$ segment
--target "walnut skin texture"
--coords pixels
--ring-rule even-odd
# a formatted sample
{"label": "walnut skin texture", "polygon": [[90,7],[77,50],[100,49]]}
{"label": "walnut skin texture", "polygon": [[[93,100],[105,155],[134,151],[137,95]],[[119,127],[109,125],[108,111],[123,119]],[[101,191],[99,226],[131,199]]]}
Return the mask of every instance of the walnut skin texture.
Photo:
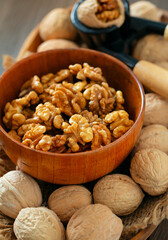
{"label": "walnut skin texture", "polygon": [[148,148],[155,148],[160,150],[168,154],[168,129],[164,126],[158,124],[154,124],[149,126],[144,127],[141,131],[140,136],[132,152],[134,154],[140,150]]}
{"label": "walnut skin texture", "polygon": [[71,185],[73,186],[65,186],[58,189],[53,192],[50,196],[48,200],[48,204],[49,208],[55,212],[62,222],[68,222],[71,217],[76,211],[82,207],[86,206],[92,203],[92,196],[91,194],[85,187],[76,185]]}
{"label": "walnut skin texture", "polygon": [[131,161],[130,172],[132,177],[136,183],[140,184],[141,188],[150,195],[154,196],[162,194],[168,189],[168,155],[161,151],[157,149],[151,148],[147,148],[149,149],[144,149],[137,152]]}
{"label": "walnut skin texture", "polygon": [[85,239],[94,240],[106,240],[113,239],[118,240],[120,237],[123,227],[121,219],[119,218],[114,214],[112,212],[108,207],[100,204],[92,204],[87,206],[80,209],[73,215],[68,223],[66,233],[67,240],[87,240]]}
{"label": "walnut skin texture", "polygon": [[35,208],[31,207],[33,208],[26,208],[21,210],[15,220],[14,225],[14,232],[17,238],[21,240],[46,240],[44,239],[51,240],[65,240],[65,235],[64,233],[65,231],[63,226],[56,214],[52,211],[45,207],[41,207]]}
{"label": "walnut skin texture", "polygon": [[16,218],[19,212],[22,208],[31,207],[37,207],[41,205],[42,201],[42,196],[41,191],[36,181],[32,178],[26,174],[20,171],[15,170],[7,173],[0,178],[0,211],[6,215],[12,218]]}
{"label": "walnut skin texture", "polygon": [[111,175],[108,175],[99,180],[94,187],[93,192],[94,203],[99,203],[107,206],[111,209],[114,214],[121,216],[127,215],[131,213],[136,210],[142,201],[144,197],[144,195],[142,191],[138,185],[129,177],[125,175],[119,174],[115,174]]}

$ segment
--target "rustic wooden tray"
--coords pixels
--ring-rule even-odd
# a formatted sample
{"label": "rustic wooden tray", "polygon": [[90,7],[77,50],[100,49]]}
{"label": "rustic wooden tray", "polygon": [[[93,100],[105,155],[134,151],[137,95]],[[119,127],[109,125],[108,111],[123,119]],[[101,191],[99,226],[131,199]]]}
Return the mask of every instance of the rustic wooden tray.
{"label": "rustic wooden tray", "polygon": [[[37,48],[42,42],[42,41],[39,34],[39,26],[37,26],[37,27],[33,29],[31,33],[28,35],[23,44],[21,48],[17,57],[17,60],[19,60],[23,58],[29,50],[31,52],[36,52]],[[154,225],[149,225],[149,226],[138,233],[137,235],[130,239],[131,240],[146,240],[153,232],[153,231],[158,227]],[[167,21],[168,23],[168,12],[160,9],[159,12],[161,21],[166,23]]]}

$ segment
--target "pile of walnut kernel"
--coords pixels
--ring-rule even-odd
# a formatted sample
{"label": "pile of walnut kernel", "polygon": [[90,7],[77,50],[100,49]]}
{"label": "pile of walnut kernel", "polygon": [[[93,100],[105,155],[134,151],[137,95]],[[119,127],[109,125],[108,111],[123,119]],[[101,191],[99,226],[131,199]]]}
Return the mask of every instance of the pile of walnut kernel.
{"label": "pile of walnut kernel", "polygon": [[98,3],[98,8],[96,14],[97,18],[102,21],[105,22],[111,21],[118,18],[120,14],[120,11],[119,6],[117,0],[99,0],[97,1]]}
{"label": "pile of walnut kernel", "polygon": [[94,68],[84,62],[83,67],[79,64],[71,65],[67,69],[63,69],[55,74],[49,73],[40,78],[36,75],[22,85],[18,98],[5,104],[3,121],[6,127],[11,130],[7,133],[16,140],[31,148],[44,151],[68,153],[89,150],[94,150],[104,146],[110,143],[124,134],[134,123],[129,117],[123,106],[124,102],[123,93],[112,88],[108,84],[99,67]]}

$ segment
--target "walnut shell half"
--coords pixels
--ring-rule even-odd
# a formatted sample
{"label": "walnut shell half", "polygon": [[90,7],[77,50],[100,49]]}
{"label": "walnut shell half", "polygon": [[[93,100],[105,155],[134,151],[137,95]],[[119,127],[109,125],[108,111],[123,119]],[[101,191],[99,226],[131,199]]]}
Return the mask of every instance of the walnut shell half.
{"label": "walnut shell half", "polygon": [[43,239],[52,240],[63,240],[65,239],[65,235],[64,233],[65,231],[63,226],[56,214],[52,211],[45,207],[40,207],[36,208],[26,208],[21,210],[15,220],[14,225],[14,232],[16,236],[19,240],[45,240]]}
{"label": "walnut shell half", "polygon": [[73,186],[66,186],[59,188],[52,193],[49,198],[48,203],[49,208],[55,212],[58,216],[62,222],[68,222],[71,217],[76,211],[82,207],[86,206],[92,203],[92,196],[91,194],[85,187],[76,185],[71,185]]}
{"label": "walnut shell half", "polygon": [[100,204],[92,204],[78,210],[71,218],[67,226],[66,234],[67,238],[67,240],[100,240],[108,240],[113,239],[118,240],[120,237],[123,227],[123,225],[121,219],[119,218],[114,214],[112,212],[108,207]]}
{"label": "walnut shell half", "polygon": [[89,27],[98,28],[106,28],[115,25],[119,27],[124,23],[125,17],[125,11],[124,6],[121,0],[117,0],[117,2],[119,6],[120,14],[118,18],[111,21],[105,22],[104,22],[100,20],[96,17],[96,13],[98,8],[98,4],[97,0],[87,0],[80,4],[80,5],[77,12],[78,18],[82,23]]}
{"label": "walnut shell half", "polygon": [[168,155],[161,151],[157,149],[151,148],[147,148],[149,149],[144,149],[137,152],[131,161],[130,173],[135,182],[137,182],[141,186],[144,191],[153,196],[159,195],[165,193],[168,188]]}
{"label": "walnut shell half", "polygon": [[19,212],[22,208],[31,207],[37,207],[41,205],[42,201],[42,196],[41,191],[38,184],[37,183],[33,178],[26,174],[20,171],[16,170],[7,173],[0,178],[0,211],[6,215],[12,218],[16,218]]}
{"label": "walnut shell half", "polygon": [[131,213],[136,210],[142,201],[144,197],[144,195],[142,191],[138,185],[129,177],[125,175],[119,174],[111,174],[113,175],[108,175],[104,177],[96,183],[93,190],[93,194],[94,202],[97,203],[103,204],[107,206],[117,215],[122,216],[127,215]]}

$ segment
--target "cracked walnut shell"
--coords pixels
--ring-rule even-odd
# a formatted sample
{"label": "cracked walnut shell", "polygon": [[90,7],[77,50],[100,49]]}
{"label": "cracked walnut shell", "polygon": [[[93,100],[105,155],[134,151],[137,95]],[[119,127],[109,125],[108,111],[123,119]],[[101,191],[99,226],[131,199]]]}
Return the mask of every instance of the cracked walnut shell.
{"label": "cracked walnut shell", "polygon": [[69,220],[76,211],[82,207],[86,206],[92,203],[92,196],[91,194],[85,187],[77,185],[73,185],[71,186],[66,186],[59,188],[53,192],[50,196],[48,200],[48,204],[49,208],[55,212],[58,216],[62,222],[68,222]]}
{"label": "cracked walnut shell", "polygon": [[87,206],[80,209],[73,215],[68,223],[66,232],[67,240],[87,240],[85,239],[93,240],[108,240],[113,239],[117,240],[120,238],[122,230],[123,230],[123,225],[121,219],[114,214],[113,213],[108,207],[101,204],[92,204]]}
{"label": "cracked walnut shell", "polygon": [[111,209],[113,213],[117,215],[122,216],[130,214],[136,210],[141,203],[144,197],[144,195],[141,189],[129,176],[121,174],[111,174],[113,175],[108,175],[99,180],[94,187],[93,192],[94,203],[99,203],[107,206]]}
{"label": "cracked walnut shell", "polygon": [[30,207],[32,208],[25,208],[20,211],[14,223],[14,232],[17,238],[21,240],[45,240],[43,239],[52,240],[64,240],[65,238],[65,231],[63,226],[61,222],[57,216],[54,212],[45,207],[40,207],[36,208]]}
{"label": "cracked walnut shell", "polygon": [[137,152],[131,161],[130,172],[132,177],[136,183],[140,184],[141,188],[150,195],[155,196],[162,194],[168,189],[168,155],[165,153],[157,149],[151,148],[147,148],[149,149],[144,149]]}
{"label": "cracked walnut shell", "polygon": [[15,170],[7,173],[0,178],[0,211],[6,215],[12,218],[16,218],[19,212],[22,208],[31,207],[37,207],[41,205],[42,201],[42,196],[41,191],[38,184],[37,183],[33,178],[26,174],[20,171]]}
{"label": "cracked walnut shell", "polygon": [[96,28],[106,28],[115,25],[119,27],[122,25],[125,19],[125,11],[124,6],[121,0],[116,0],[108,1],[111,3],[106,2],[102,5],[107,5],[106,8],[109,6],[109,9],[99,9],[102,7],[100,3],[98,3],[102,1],[92,0],[87,0],[80,4],[78,8],[77,13],[79,21],[80,21],[85,25],[89,27]]}

